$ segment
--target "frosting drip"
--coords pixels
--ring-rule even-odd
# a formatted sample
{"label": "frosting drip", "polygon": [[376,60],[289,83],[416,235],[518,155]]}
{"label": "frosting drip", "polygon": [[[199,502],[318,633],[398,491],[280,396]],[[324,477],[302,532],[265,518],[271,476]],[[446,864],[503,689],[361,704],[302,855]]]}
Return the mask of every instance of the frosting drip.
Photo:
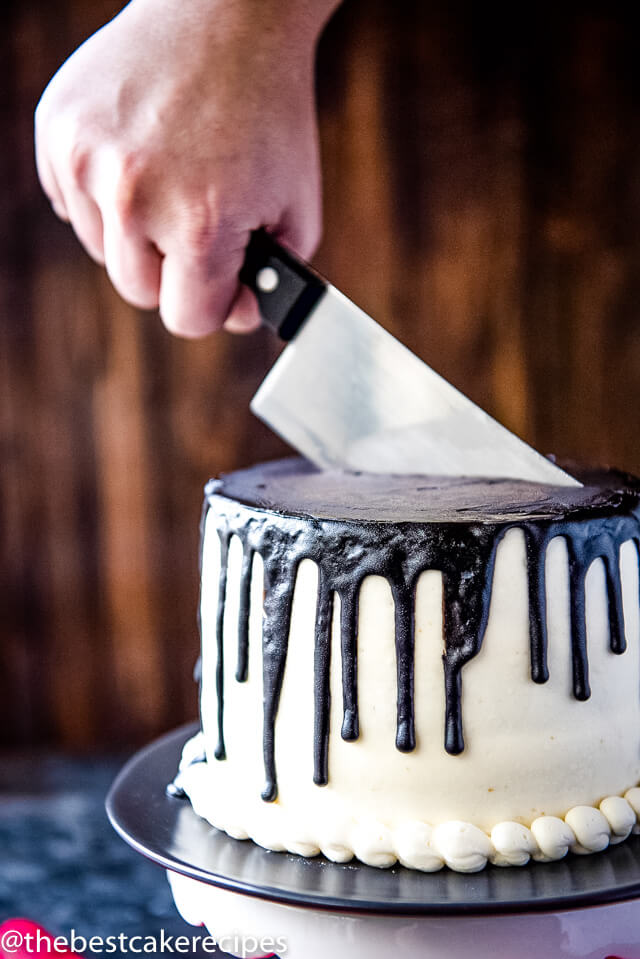
{"label": "frosting drip", "polygon": [[[263,739],[265,786],[261,796],[266,802],[276,800],[275,723],[285,671],[291,612],[297,565],[310,558],[319,568],[314,657],[314,782],[320,786],[328,782],[330,633],[336,593],[340,599],[343,710],[342,739],[356,740],[359,734],[357,680],[358,592],[366,575],[381,575],[389,581],[394,599],[397,676],[396,747],[407,753],[415,748],[414,707],[414,612],[416,583],[422,571],[435,570],[442,572],[444,597],[445,750],[453,755],[463,752],[462,669],[480,651],[488,619],[496,548],[509,528],[521,528],[526,538],[528,567],[531,679],[538,684],[548,680],[545,563],[547,546],[554,537],[565,537],[569,557],[571,654],[574,696],[580,701],[590,698],[585,612],[585,577],[590,564],[599,557],[604,563],[609,611],[611,652],[621,654],[626,648],[618,556],[622,543],[632,541],[640,554],[640,481],[617,472],[579,472],[584,488],[558,488],[508,480],[476,480],[322,472],[295,458],[240,471],[206,485],[203,523],[210,510],[220,538],[221,558],[216,625],[217,643],[218,741],[215,759],[225,759],[223,686],[224,680],[223,632],[228,548],[231,536],[238,536],[243,548],[236,680],[247,679],[249,596],[253,553],[261,554],[264,568],[263,669],[264,712]],[[365,518],[371,504],[379,519]]]}

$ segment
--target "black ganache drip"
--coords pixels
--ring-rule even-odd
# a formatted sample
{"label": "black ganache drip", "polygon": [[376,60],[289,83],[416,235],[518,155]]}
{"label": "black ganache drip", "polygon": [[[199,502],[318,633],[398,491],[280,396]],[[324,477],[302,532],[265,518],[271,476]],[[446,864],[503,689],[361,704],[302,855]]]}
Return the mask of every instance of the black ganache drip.
{"label": "black ganache drip", "polygon": [[217,645],[218,741],[215,758],[225,759],[223,689],[224,685],[223,630],[228,549],[232,535],[239,537],[243,547],[236,681],[247,679],[250,580],[254,553],[260,553],[264,564],[263,660],[265,801],[276,799],[275,724],[286,664],[292,600],[298,564],[307,557],[317,564],[319,573],[315,632],[314,675],[314,782],[320,786],[328,782],[331,626],[335,593],[340,599],[343,706],[342,738],[351,741],[359,737],[357,678],[358,593],[364,577],[375,573],[388,579],[395,604],[395,636],[397,671],[397,749],[408,753],[415,748],[414,703],[414,611],[416,583],[423,570],[442,571],[444,596],[445,750],[452,755],[463,752],[462,669],[481,649],[488,617],[496,549],[505,532],[514,527],[524,532],[528,562],[531,677],[537,684],[548,680],[545,560],[547,545],[557,535],[566,539],[569,560],[571,651],[574,696],[581,701],[590,697],[585,614],[585,574],[595,558],[604,561],[610,621],[610,650],[618,655],[626,649],[618,553],[623,542],[632,541],[640,555],[640,480],[614,471],[573,471],[584,487],[552,487],[523,481],[320,472],[301,459],[287,459],[232,473],[206,485],[202,530],[208,513],[220,536],[222,562],[218,587]]}

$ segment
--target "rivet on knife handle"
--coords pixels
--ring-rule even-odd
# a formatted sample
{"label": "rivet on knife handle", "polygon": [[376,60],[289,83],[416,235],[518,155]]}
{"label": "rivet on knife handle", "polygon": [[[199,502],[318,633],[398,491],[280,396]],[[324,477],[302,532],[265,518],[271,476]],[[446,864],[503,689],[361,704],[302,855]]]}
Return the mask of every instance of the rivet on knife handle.
{"label": "rivet on knife handle", "polygon": [[253,291],[257,298],[264,324],[270,327],[285,341],[292,339],[326,289],[327,284],[318,274],[279,244],[263,230],[253,231],[246,251],[245,260],[240,272],[240,280]]}

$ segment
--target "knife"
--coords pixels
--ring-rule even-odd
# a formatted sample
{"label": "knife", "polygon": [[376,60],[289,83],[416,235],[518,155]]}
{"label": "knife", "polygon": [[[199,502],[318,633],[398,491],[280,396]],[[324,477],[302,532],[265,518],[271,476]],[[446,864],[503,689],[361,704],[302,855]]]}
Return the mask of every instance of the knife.
{"label": "knife", "polygon": [[239,277],[256,295],[264,323],[288,343],[251,402],[251,410],[285,440],[317,466],[374,472],[514,478],[562,486],[581,486],[579,482],[505,428],[434,371],[308,265],[284,248],[262,229],[252,234]]}

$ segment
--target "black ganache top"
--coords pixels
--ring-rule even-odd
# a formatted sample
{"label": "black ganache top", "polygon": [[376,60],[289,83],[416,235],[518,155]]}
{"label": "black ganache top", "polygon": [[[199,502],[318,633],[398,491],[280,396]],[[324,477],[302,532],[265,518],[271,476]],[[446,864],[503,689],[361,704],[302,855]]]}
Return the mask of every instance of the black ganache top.
{"label": "black ganache top", "polygon": [[290,614],[297,566],[304,557],[315,561],[319,571],[314,654],[314,780],[319,786],[328,782],[330,641],[334,596],[340,597],[343,716],[341,735],[347,741],[359,736],[357,681],[358,593],[366,575],[380,574],[389,580],[394,600],[397,674],[397,749],[408,752],[414,749],[414,593],[419,574],[428,569],[442,571],[444,595],[445,750],[453,755],[463,752],[462,668],[481,648],[488,617],[496,547],[508,529],[516,527],[524,532],[528,562],[531,680],[542,684],[548,679],[545,568],[546,547],[553,537],[563,536],[568,546],[573,692],[578,701],[590,698],[585,615],[585,575],[594,558],[604,561],[610,621],[610,650],[619,655],[626,650],[619,561],[621,543],[632,540],[640,555],[640,480],[617,471],[568,468],[583,487],[558,487],[513,480],[319,471],[301,458],[291,458],[231,473],[206,485],[204,515],[216,526],[221,546],[217,626],[218,759],[225,759],[223,687],[225,671],[222,636],[229,541],[236,534],[243,546],[236,681],[247,679],[250,580],[254,553],[259,552],[264,562],[263,646],[265,801],[277,798],[274,740],[276,715],[286,666]]}

